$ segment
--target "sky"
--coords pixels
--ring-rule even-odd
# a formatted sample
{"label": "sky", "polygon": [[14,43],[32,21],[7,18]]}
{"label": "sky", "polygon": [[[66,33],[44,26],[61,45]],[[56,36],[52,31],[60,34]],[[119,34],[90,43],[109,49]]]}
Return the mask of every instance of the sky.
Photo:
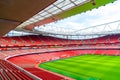
{"label": "sky", "polygon": [[78,30],[89,27],[102,24],[105,23],[111,22],[115,21],[120,20],[120,0],[118,0],[113,3],[108,4],[104,6],[102,6],[96,9],[94,9],[90,11],[84,12],[80,14],[64,19],[56,22],[51,23],[47,25],[45,26],[47,27],[41,27],[41,30],[50,31],[52,31],[52,33],[54,29],[55,30],[54,32],[61,32],[61,31],[65,32],[69,32],[74,30]]}

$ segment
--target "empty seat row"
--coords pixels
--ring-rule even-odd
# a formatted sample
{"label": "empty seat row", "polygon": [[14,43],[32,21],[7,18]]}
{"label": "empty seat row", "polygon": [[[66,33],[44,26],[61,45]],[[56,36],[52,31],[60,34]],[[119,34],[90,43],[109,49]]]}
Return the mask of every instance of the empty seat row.
{"label": "empty seat row", "polygon": [[0,80],[33,80],[33,78],[27,75],[21,71],[20,70],[9,63],[3,60],[0,60]]}
{"label": "empty seat row", "polygon": [[120,41],[120,35],[118,34],[114,35],[109,35],[97,38],[90,39],[80,40],[73,40],[63,39],[46,36],[36,35],[22,36],[17,37],[19,36],[13,37],[4,37],[0,38],[0,46],[3,47],[9,47],[14,46],[12,47],[17,46],[35,46],[39,45],[37,46],[46,45],[64,45],[62,46],[69,45],[85,45],[96,44],[94,45],[99,44],[106,44],[115,43],[119,43]]}

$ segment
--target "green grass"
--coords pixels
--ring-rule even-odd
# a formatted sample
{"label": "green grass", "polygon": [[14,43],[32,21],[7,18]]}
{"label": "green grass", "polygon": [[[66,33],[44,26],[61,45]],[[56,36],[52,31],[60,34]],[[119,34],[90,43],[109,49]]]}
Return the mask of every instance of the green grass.
{"label": "green grass", "polygon": [[119,80],[120,78],[120,56],[114,56],[98,55],[82,55],[80,56],[75,57],[59,60],[58,60],[50,62],[43,63],[39,65],[42,68],[58,73],[69,77],[73,78],[77,80]]}

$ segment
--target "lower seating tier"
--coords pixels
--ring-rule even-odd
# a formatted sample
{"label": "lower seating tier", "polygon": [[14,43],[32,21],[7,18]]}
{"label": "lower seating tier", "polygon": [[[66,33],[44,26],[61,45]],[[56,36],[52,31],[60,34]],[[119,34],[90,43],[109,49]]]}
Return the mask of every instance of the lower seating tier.
{"label": "lower seating tier", "polygon": [[34,79],[23,72],[17,68],[6,61],[4,60],[0,60],[0,80],[34,80]]}

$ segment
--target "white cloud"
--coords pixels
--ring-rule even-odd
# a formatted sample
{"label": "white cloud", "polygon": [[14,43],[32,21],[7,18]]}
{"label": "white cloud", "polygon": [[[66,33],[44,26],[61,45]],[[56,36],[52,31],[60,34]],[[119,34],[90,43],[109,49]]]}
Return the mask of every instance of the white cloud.
{"label": "white cloud", "polygon": [[105,23],[110,22],[117,20],[119,20],[120,18],[120,11],[119,4],[120,6],[120,1],[116,1],[115,3],[112,3],[105,6],[103,6],[97,9],[93,9],[92,11],[89,11],[85,13],[86,19],[83,20],[87,21],[85,22],[89,24],[89,26],[87,24],[86,26],[90,27],[91,26],[93,26]]}
{"label": "white cloud", "polygon": [[[84,24],[81,24],[73,22],[67,22],[68,27],[70,27],[70,28],[75,30],[82,29],[84,28]],[[67,27],[67,26],[66,25],[66,27]]]}

